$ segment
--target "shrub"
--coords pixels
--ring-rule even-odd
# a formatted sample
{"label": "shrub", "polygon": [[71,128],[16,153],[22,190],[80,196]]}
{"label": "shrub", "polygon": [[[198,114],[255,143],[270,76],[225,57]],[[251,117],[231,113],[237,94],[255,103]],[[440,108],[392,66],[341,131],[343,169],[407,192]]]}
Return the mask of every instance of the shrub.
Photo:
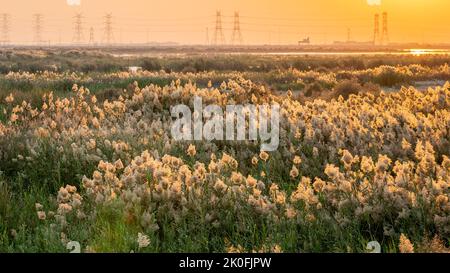
{"label": "shrub", "polygon": [[362,90],[362,86],[355,80],[344,80],[336,85],[334,89],[334,96],[337,97],[341,96],[345,99],[348,99],[351,94],[356,94],[360,91]]}

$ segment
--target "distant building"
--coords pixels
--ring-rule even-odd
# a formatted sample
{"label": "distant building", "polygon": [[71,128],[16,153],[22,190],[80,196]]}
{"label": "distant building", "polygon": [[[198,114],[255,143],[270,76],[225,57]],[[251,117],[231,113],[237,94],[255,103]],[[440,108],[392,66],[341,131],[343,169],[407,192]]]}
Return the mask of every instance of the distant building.
{"label": "distant building", "polygon": [[298,40],[298,45],[301,45],[310,44],[310,37],[307,37],[303,39],[299,41]]}

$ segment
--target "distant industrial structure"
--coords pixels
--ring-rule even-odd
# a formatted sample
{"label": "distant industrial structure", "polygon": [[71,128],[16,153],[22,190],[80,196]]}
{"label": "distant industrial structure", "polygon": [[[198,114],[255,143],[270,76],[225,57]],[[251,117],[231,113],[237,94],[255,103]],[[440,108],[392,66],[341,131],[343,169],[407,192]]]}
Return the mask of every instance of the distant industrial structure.
{"label": "distant industrial structure", "polygon": [[305,38],[304,38],[299,41],[298,40],[298,45],[309,45],[311,43],[310,38],[311,37],[307,37]]}
{"label": "distant industrial structure", "polygon": [[[265,27],[265,30],[246,29],[247,25],[258,25],[258,23],[246,22],[242,23],[241,19],[248,20],[248,18],[258,19],[263,19],[263,17],[241,17],[239,12],[235,10],[234,15],[224,16],[219,9],[215,15],[210,16],[215,18],[214,26],[205,27],[206,32],[204,45],[211,46],[222,46],[226,45],[235,46],[243,45],[244,41],[243,32],[259,32],[263,33],[268,31],[268,39],[262,39],[262,44],[271,44],[272,34],[273,29]],[[86,27],[87,23],[82,13],[76,13],[73,17],[73,33],[72,40],[66,42],[67,44],[80,45],[113,45],[122,41],[122,31],[118,26],[115,32],[119,33],[119,41],[115,39],[114,19],[111,13],[106,14],[103,18],[103,22],[97,24],[90,22],[91,27]],[[346,28],[346,40],[343,31],[342,35],[343,39],[332,43],[336,45],[373,46],[384,46],[390,44],[387,12],[377,12],[373,18],[373,38],[368,41],[358,41],[352,33],[350,26],[357,28],[358,26],[353,24]],[[44,27],[44,16],[40,12],[32,15],[31,23],[33,31],[33,39],[26,42],[41,46],[44,42],[50,44],[50,40],[44,37],[52,27],[51,21],[46,30]],[[0,45],[4,45],[11,44],[11,19],[9,14],[5,13],[0,14]],[[306,32],[300,39],[296,41],[296,45],[300,46],[311,45],[316,37],[311,37],[311,33]],[[140,23],[140,27],[145,27],[146,31],[136,30],[132,30],[138,32],[145,32],[147,35],[146,44],[160,45],[165,43],[150,42],[150,27],[157,27],[150,22],[145,25]],[[58,28],[59,38],[56,43],[65,44],[61,34],[64,34],[64,29]],[[286,25],[282,25],[296,29],[285,33],[296,33],[301,25]],[[278,26],[278,44],[282,44],[280,37],[282,32]],[[230,31],[230,39],[225,39],[225,33]],[[158,29],[154,32],[164,32],[164,29]],[[94,38],[94,27],[98,32]],[[325,32],[324,44],[327,43]],[[178,32],[176,31],[168,30],[167,32]],[[130,41],[130,44],[139,42]],[[244,30],[240,27],[244,24]]]}
{"label": "distant industrial structure", "polygon": [[347,28],[347,37],[346,41],[335,41],[334,44],[337,45],[342,45],[363,46],[367,46],[371,45],[380,46],[384,46],[389,44],[388,17],[388,13],[383,11],[382,15],[381,26],[381,33],[380,30],[380,14],[376,13],[374,16],[374,23],[373,40],[371,41],[364,42],[352,40],[351,28]]}

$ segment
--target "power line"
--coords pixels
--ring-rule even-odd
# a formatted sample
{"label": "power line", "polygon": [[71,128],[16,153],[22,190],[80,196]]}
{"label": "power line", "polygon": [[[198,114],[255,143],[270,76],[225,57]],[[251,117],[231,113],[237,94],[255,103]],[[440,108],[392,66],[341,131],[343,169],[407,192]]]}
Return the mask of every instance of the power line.
{"label": "power line", "polygon": [[149,18],[129,17],[114,17],[119,20],[134,21],[152,21],[150,22],[159,21],[197,21],[207,19],[212,20],[210,19],[214,19],[214,16],[210,15],[208,16],[204,16],[181,18]]}
{"label": "power line", "polygon": [[[276,17],[268,17],[248,16],[241,16],[242,18],[247,19],[262,20],[266,21],[270,20],[275,21],[293,21],[297,22],[314,21],[319,21],[321,22],[326,21],[330,21],[334,22],[339,21],[366,21],[366,18],[362,17],[354,18],[296,18]],[[226,17],[233,17],[231,16],[223,16]]]}
{"label": "power line", "polygon": [[[301,27],[306,28],[304,27],[311,28],[319,28],[330,27],[334,27],[337,25],[335,24],[330,23],[326,24],[300,24],[280,24],[262,23],[243,22],[239,23],[242,25],[261,26],[261,27],[266,26],[276,27],[293,28],[297,28]],[[364,26],[353,26],[353,28],[367,28]],[[223,21],[224,23],[228,23],[227,21]]]}

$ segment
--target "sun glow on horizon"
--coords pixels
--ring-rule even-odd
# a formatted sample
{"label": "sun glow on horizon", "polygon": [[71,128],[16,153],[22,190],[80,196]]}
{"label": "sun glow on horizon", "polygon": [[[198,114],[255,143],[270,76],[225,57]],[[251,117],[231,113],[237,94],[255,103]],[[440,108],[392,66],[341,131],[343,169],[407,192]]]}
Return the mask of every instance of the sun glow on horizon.
{"label": "sun glow on horizon", "polygon": [[96,40],[101,41],[104,37],[105,24],[104,19],[105,14],[111,14],[113,18],[112,31],[116,43],[160,43],[203,44],[207,39],[213,39],[217,9],[221,11],[221,22],[226,42],[231,43],[233,31],[234,12],[240,12],[240,26],[245,44],[274,44],[295,45],[309,36],[311,44],[329,44],[350,40],[363,43],[372,42],[374,33],[374,14],[380,14],[380,33],[382,20],[381,14],[387,11],[389,43],[434,44],[450,43],[449,33],[450,25],[446,24],[447,12],[450,8],[450,0],[406,0],[402,1],[364,0],[319,0],[315,1],[303,0],[196,0],[188,1],[180,0],[160,1],[138,0],[121,1],[101,0],[90,1],[74,0],[41,0],[37,1],[15,0],[3,5],[2,11],[11,15],[9,22],[9,38],[10,42],[31,44],[34,40],[34,27],[33,14],[42,13],[43,17],[41,39],[55,43],[72,43],[74,35],[74,15],[82,14],[82,26],[84,42],[88,42],[91,27]]}
{"label": "sun glow on horizon", "polygon": [[381,5],[381,0],[367,0],[367,4],[371,6],[377,6]]}

